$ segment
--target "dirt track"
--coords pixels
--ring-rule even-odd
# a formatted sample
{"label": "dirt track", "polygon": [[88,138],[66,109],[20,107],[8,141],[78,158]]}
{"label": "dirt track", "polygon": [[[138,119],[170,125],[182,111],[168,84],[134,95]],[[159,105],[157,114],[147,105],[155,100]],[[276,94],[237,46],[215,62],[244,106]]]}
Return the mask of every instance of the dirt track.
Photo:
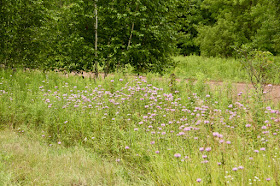
{"label": "dirt track", "polygon": [[[280,102],[280,85],[273,85],[270,87],[266,86],[265,91],[267,92],[266,95],[266,99],[268,100],[272,100],[276,102]],[[233,94],[237,95],[239,92],[245,93],[249,91],[252,92],[254,91],[254,88],[252,84],[246,83],[234,83],[232,84],[233,90]],[[224,83],[220,81],[207,81],[206,83],[210,85],[214,88],[216,87],[220,87],[224,86]],[[83,76],[89,78],[89,77],[93,78],[95,77],[93,73],[89,73],[83,72]],[[175,80],[180,81],[190,81],[187,79],[178,79],[178,78]],[[103,72],[98,75],[103,78],[104,76]],[[71,75],[77,75],[82,76],[82,74],[79,74],[71,73]],[[109,74],[109,76],[114,76],[111,74]],[[158,78],[159,80],[162,78]],[[129,77],[134,77],[132,76],[131,76]],[[142,78],[147,78],[145,77],[144,77]]]}
{"label": "dirt track", "polygon": [[[273,100],[279,102],[280,100],[280,86],[278,85],[274,85],[270,86],[266,86],[265,89],[266,99],[269,100]],[[237,94],[241,92],[244,93],[249,92],[247,91],[254,92],[255,90],[255,89],[253,85],[248,83],[234,83],[232,84],[233,90],[237,91],[235,93]],[[206,83],[210,84],[212,86],[223,86],[223,82],[219,82],[211,81]]]}

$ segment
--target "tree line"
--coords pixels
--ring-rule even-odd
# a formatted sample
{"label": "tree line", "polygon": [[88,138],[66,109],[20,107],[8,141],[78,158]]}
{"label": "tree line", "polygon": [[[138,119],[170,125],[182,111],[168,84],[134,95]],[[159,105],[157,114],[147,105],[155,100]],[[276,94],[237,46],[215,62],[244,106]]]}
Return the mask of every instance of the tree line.
{"label": "tree line", "polygon": [[254,49],[269,51],[276,55],[280,53],[280,0],[152,0],[47,0],[2,0],[0,6],[1,21],[0,25],[1,47],[0,60],[6,66],[15,66],[19,65],[30,68],[59,69],[70,71],[94,71],[98,73],[98,67],[103,69],[106,74],[123,68],[129,63],[137,72],[145,72],[149,71],[162,72],[167,67],[173,65],[171,56],[176,54],[189,55],[193,54],[207,56],[233,57],[237,48],[244,46]]}

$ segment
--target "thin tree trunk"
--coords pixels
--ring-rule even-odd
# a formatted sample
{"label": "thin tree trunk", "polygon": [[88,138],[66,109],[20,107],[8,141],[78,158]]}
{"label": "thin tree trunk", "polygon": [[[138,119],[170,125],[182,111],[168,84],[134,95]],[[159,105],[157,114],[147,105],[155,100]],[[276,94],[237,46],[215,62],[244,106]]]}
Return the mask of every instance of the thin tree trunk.
{"label": "thin tree trunk", "polygon": [[109,73],[109,64],[110,58],[108,58],[109,59],[106,59],[105,63],[104,76],[104,80],[106,78]]}
{"label": "thin tree trunk", "polygon": [[134,30],[134,22],[133,22],[131,27],[131,31],[128,43],[127,47],[127,51],[129,48],[131,43],[133,30]]}
{"label": "thin tree trunk", "polygon": [[97,59],[98,55],[97,50],[98,48],[97,49],[98,39],[98,31],[97,33],[98,25],[98,21],[97,8],[97,4],[98,0],[95,0],[95,77],[98,78],[98,61]]}
{"label": "thin tree trunk", "polygon": [[[132,35],[132,34],[134,30],[134,22],[133,22],[131,27],[131,31],[128,43],[127,48],[128,51],[130,46],[131,45]],[[136,8],[136,13],[138,11],[139,7],[138,5]]]}

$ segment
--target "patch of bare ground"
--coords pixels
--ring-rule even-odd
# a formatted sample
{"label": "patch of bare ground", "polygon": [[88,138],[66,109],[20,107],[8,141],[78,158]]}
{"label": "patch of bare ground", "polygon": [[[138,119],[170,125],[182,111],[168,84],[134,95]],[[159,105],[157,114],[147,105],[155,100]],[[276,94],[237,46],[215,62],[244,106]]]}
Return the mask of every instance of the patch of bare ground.
{"label": "patch of bare ground", "polygon": [[[265,93],[265,98],[266,100],[270,100],[276,102],[280,102],[280,85],[274,85],[270,86],[266,86],[264,91]],[[232,83],[232,93],[234,96],[239,95],[237,94],[241,92],[244,93],[254,93],[255,91],[254,87],[252,84],[248,83]],[[84,78],[95,78],[95,74],[92,72],[87,72],[77,73],[73,72],[69,74],[64,74],[68,77],[70,75],[75,75],[80,76]],[[207,81],[206,83],[213,89],[217,88],[221,88],[225,86],[225,82],[221,81]],[[195,80],[193,79],[181,79],[177,78],[176,81],[180,82],[181,81],[187,81],[185,82],[193,81],[195,84]],[[99,78],[104,78],[104,73],[99,73]],[[129,75],[125,75],[128,77],[132,78],[138,76]],[[114,75],[112,74],[108,74],[107,77],[113,77]],[[145,75],[141,77],[144,79],[146,79]],[[156,78],[159,80],[163,80],[163,78]]]}

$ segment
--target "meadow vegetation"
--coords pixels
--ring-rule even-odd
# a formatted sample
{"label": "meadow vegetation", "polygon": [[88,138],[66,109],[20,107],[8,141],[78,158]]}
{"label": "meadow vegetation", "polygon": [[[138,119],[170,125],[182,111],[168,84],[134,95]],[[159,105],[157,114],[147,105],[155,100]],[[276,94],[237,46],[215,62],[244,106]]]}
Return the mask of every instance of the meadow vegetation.
{"label": "meadow vegetation", "polygon": [[[1,0],[0,15],[1,19],[0,32],[0,185],[196,185],[280,185],[279,128],[279,105],[276,100],[278,95],[273,97],[274,102],[266,96],[273,84],[280,84],[279,66],[280,42],[280,13],[279,0],[244,0],[240,1],[216,0],[187,1],[183,0],[145,1],[120,0],[116,1],[104,0],[50,0],[46,1],[30,0]],[[236,91],[234,82],[250,83],[255,89],[251,91]],[[209,80],[224,81],[222,86],[210,87]],[[93,72],[95,77],[89,77],[83,72]],[[179,54],[189,57],[173,57]],[[108,77],[103,79],[100,75]]]}
{"label": "meadow vegetation", "polygon": [[[4,179],[4,184],[32,184],[37,174],[43,174],[54,165],[59,165],[50,173],[53,177],[56,171],[58,176],[57,180],[75,181],[72,184],[90,184],[97,183],[105,185],[141,184],[152,185],[192,185],[196,184],[207,185],[279,185],[280,181],[279,174],[280,167],[279,144],[279,105],[271,102],[265,102],[253,93],[241,92],[235,95],[233,89],[227,85],[210,89],[209,85],[205,84],[206,76],[201,75],[195,83],[188,81],[177,82],[169,78],[159,79],[150,73],[147,77],[130,77],[119,74],[102,79],[82,78],[78,76],[66,76],[52,72],[43,73],[39,71],[0,69],[0,119],[1,135],[9,135],[3,138],[0,148],[5,149],[1,154],[1,175]],[[43,176],[40,182],[48,184],[51,177]],[[105,169],[103,174],[93,171],[96,165],[98,170]],[[9,136],[13,136],[14,141],[9,142]],[[17,133],[6,132],[7,128]],[[39,150],[43,154],[37,154]],[[26,167],[25,171],[20,169]]]}
{"label": "meadow vegetation", "polygon": [[[199,75],[203,74],[210,80],[219,81],[242,82],[247,83],[251,83],[250,75],[249,75],[241,61],[241,59],[231,58],[208,57],[198,56],[192,55],[194,56],[177,56],[173,58],[176,64],[172,71],[178,78],[193,79],[197,79]],[[273,60],[275,67],[271,68],[269,72],[266,73],[270,75],[267,82],[274,84],[280,84],[280,75],[279,70],[280,62],[280,58],[275,56]]]}
{"label": "meadow vegetation", "polygon": [[43,140],[39,138],[43,137],[33,133],[33,131],[29,130],[24,132],[21,130],[13,130],[7,129],[0,132],[0,181],[0,185],[127,185],[146,184],[143,182],[139,182],[136,176],[132,175],[123,167],[107,161],[92,153],[91,150],[78,145],[66,148],[60,145],[54,145],[50,146]]}

